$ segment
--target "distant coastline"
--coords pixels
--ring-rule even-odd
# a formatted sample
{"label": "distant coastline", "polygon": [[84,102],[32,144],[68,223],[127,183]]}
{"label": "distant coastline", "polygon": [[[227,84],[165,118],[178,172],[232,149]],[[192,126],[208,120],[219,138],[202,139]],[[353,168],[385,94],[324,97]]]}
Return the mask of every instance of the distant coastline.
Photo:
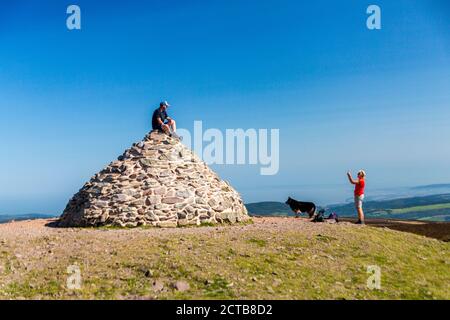
{"label": "distant coastline", "polygon": [[0,224],[3,223],[7,223],[13,221],[33,220],[34,219],[45,219],[52,218],[56,217],[56,215],[46,214],[35,213],[31,213],[29,214],[22,214],[16,215],[4,214],[0,214]]}

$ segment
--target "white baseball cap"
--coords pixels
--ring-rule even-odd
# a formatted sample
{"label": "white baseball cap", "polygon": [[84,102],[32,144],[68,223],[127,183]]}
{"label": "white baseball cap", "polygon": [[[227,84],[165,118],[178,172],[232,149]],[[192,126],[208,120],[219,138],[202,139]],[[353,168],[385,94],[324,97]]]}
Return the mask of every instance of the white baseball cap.
{"label": "white baseball cap", "polygon": [[164,106],[168,107],[171,105],[166,101],[162,101],[160,104],[160,106]]}

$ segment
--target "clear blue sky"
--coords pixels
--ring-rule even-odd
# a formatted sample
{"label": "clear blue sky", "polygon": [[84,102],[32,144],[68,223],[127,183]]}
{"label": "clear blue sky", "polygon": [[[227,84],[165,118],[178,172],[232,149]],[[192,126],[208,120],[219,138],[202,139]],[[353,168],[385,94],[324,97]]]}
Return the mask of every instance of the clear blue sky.
{"label": "clear blue sky", "polygon": [[[173,104],[170,113],[182,128],[192,129],[193,120],[202,120],[206,128],[280,128],[280,172],[274,176],[259,176],[259,166],[214,166],[215,170],[241,192],[245,201],[283,200],[289,195],[325,203],[340,200],[321,191],[333,188],[343,190],[342,201],[352,193],[345,179],[346,170],[364,168],[368,171],[368,185],[374,187],[400,186],[450,182],[450,18],[450,4],[447,0],[344,1],[240,1],[40,1],[1,1],[0,9],[0,213],[48,212],[59,213],[73,194],[94,174],[116,157],[133,142],[141,139],[149,129],[151,112],[162,98]],[[382,10],[382,31],[369,31],[366,27],[366,9],[369,4],[378,4]],[[66,9],[69,4],[80,5],[82,13],[82,31],[68,31],[66,27]]]}

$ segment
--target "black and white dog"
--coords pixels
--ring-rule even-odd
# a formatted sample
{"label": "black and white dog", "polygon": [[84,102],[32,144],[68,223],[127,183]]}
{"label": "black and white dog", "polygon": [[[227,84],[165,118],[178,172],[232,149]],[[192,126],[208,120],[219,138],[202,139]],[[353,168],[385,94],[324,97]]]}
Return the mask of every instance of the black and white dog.
{"label": "black and white dog", "polygon": [[292,210],[296,215],[297,218],[300,213],[305,213],[309,215],[309,219],[313,217],[316,211],[316,205],[312,202],[304,202],[298,201],[289,197],[288,196],[288,200],[285,203],[290,206]]}

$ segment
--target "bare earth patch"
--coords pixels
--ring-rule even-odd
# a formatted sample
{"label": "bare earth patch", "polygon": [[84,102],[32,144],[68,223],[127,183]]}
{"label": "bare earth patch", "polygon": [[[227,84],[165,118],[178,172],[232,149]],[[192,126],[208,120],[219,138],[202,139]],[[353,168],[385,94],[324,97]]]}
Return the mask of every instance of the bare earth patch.
{"label": "bare earth patch", "polygon": [[[338,224],[314,223],[292,218],[254,218],[254,224],[227,226],[214,226],[162,229],[150,228],[120,229],[62,229],[49,227],[50,220],[38,220],[17,222],[0,225],[0,299],[257,299],[449,299],[450,267],[449,243],[413,234],[388,229],[354,225],[344,222]],[[366,286],[369,264],[381,267],[381,289],[371,290]],[[67,284],[69,266],[78,266],[81,271],[81,289],[68,289]]]}

